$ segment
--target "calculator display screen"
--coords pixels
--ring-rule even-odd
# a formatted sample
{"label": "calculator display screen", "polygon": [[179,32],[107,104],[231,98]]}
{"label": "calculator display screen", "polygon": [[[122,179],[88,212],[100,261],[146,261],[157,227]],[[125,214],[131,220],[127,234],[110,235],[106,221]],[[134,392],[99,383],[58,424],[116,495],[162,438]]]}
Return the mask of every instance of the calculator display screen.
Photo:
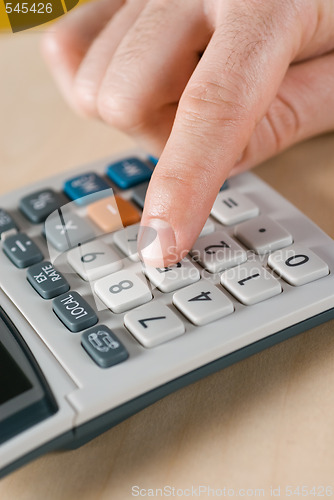
{"label": "calculator display screen", "polygon": [[0,343],[0,405],[1,405],[32,388],[32,384],[25,375],[1,342]]}

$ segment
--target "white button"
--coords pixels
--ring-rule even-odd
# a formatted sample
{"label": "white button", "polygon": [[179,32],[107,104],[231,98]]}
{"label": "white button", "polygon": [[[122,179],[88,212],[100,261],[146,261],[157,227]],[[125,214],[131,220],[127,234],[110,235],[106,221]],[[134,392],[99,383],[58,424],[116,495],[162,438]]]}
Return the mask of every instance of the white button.
{"label": "white button", "polygon": [[293,238],[289,232],[277,222],[264,215],[261,215],[255,219],[248,221],[236,226],[234,233],[237,238],[249,248],[255,251],[255,253],[262,255],[279,249],[287,246],[293,244]]}
{"label": "white button", "polygon": [[172,310],[163,304],[153,303],[139,308],[126,314],[124,318],[124,324],[132,334],[144,347],[151,348],[181,335],[186,331],[183,323]]}
{"label": "white button", "polygon": [[215,231],[215,225],[212,219],[208,218],[199,236],[200,237],[206,236],[206,235],[210,234]]}
{"label": "white button", "polygon": [[121,269],[123,265],[120,256],[110,247],[101,241],[96,240],[91,242],[81,245],[71,250],[67,253],[67,258],[69,263],[76,273],[83,279],[87,281],[95,280],[117,271]]}
{"label": "white button", "polygon": [[133,261],[139,261],[139,256],[137,252],[137,240],[138,236],[139,224],[136,224],[125,227],[127,228],[121,230],[114,233],[114,241],[118,248],[128,257]]}
{"label": "white button", "polygon": [[246,196],[233,189],[229,189],[219,193],[213,206],[211,213],[217,220],[225,225],[232,225],[256,216],[259,214],[259,208]]}
{"label": "white button", "polygon": [[233,313],[234,309],[233,303],[231,301],[223,292],[207,280],[202,280],[175,293],[173,297],[173,303],[191,322],[197,325],[203,325],[220,318]]}
{"label": "white button", "polygon": [[281,293],[282,289],[279,281],[261,266],[249,262],[242,265],[226,271],[221,275],[221,284],[233,295],[241,302],[246,305],[251,305],[270,298]]}
{"label": "white button", "polygon": [[191,253],[195,259],[199,261],[204,268],[213,273],[221,271],[240,264],[247,260],[247,252],[239,246],[236,241],[231,238],[223,232],[217,232],[198,239],[191,251]]}
{"label": "white button", "polygon": [[162,268],[156,268],[148,266],[145,269],[145,273],[149,280],[160,290],[165,293],[171,292],[200,280],[200,271],[187,259],[183,259],[180,263]]}
{"label": "white button", "polygon": [[94,288],[97,295],[106,305],[111,310],[116,313],[120,313],[136,307],[149,301],[153,298],[150,290],[143,275],[133,273],[127,270],[123,270],[96,281],[94,287]]}
{"label": "white button", "polygon": [[295,245],[291,247],[283,250],[280,250],[270,255],[268,259],[268,265],[280,276],[291,285],[298,286],[303,285],[328,275],[329,273],[329,266],[311,250],[300,246]]}

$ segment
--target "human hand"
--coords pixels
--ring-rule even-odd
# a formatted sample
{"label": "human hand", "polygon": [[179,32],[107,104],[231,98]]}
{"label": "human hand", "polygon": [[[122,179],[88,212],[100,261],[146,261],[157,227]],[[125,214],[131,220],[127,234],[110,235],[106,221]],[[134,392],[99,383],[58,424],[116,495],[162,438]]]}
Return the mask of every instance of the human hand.
{"label": "human hand", "polygon": [[138,239],[145,262],[155,265],[177,262],[188,252],[205,222],[222,183],[230,173],[237,173],[258,163],[299,141],[334,128],[334,2],[329,0],[100,0],[75,10],[54,26],[44,38],[43,49],[52,71],[69,103],[78,111],[86,115],[98,117],[132,135],[154,154],[161,156],[149,184],[142,220],[143,227],[151,227],[157,231],[159,238],[145,248],[146,233],[144,228]]}

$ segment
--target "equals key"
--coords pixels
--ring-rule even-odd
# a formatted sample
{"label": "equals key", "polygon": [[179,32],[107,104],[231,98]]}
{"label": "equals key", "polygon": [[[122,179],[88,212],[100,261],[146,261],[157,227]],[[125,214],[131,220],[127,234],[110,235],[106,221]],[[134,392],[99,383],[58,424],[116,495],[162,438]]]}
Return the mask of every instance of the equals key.
{"label": "equals key", "polygon": [[43,255],[37,246],[26,234],[22,233],[18,233],[8,237],[3,243],[3,251],[15,266],[19,268],[25,268],[39,262],[43,259]]}

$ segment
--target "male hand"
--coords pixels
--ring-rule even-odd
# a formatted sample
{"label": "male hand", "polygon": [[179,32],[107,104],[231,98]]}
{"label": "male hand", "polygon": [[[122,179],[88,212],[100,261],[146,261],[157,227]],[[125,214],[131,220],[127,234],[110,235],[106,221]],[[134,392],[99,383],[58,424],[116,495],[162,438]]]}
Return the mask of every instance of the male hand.
{"label": "male hand", "polygon": [[[139,241],[145,262],[155,265],[177,262],[188,252],[205,222],[221,185],[229,174],[239,172],[260,162],[299,141],[334,128],[334,0],[99,0],[76,9],[53,27],[44,38],[43,49],[51,69],[65,96],[74,109],[86,115],[100,118],[134,136],[153,154],[161,155],[148,189],[142,220],[143,229]],[[152,227],[159,235],[148,247],[146,227]]]}

